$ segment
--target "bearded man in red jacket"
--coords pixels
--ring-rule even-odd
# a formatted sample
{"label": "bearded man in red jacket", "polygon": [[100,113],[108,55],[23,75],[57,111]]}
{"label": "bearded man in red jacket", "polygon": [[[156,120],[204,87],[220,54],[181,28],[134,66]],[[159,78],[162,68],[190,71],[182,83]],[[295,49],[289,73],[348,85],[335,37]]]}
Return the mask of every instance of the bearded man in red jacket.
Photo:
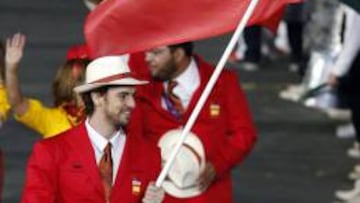
{"label": "bearded man in red jacket", "polygon": [[[163,185],[166,195],[164,202],[228,203],[233,202],[231,180],[230,174],[232,169],[243,160],[253,147],[256,140],[256,133],[244,95],[236,75],[226,69],[221,75],[200,113],[192,129],[192,133],[199,138],[204,148],[206,164],[205,169],[200,172],[196,184],[185,187],[174,183],[171,192]],[[214,69],[211,65],[192,53],[193,47],[192,42],[169,46],[157,47],[146,52],[145,60],[148,64],[152,79],[152,83],[140,87],[137,96],[137,106],[134,112],[130,126],[130,131],[142,131],[137,133],[145,135],[149,142],[158,145],[159,138],[170,130],[184,127]],[[175,170],[189,170],[185,167]],[[194,157],[200,157],[194,152],[197,150],[191,150],[195,153]]]}

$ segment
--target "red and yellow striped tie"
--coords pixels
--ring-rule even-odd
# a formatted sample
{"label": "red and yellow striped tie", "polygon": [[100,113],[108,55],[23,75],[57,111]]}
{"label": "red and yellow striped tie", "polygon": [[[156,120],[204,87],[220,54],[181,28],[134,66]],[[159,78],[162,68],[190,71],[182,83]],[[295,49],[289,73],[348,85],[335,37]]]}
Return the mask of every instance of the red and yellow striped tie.
{"label": "red and yellow striped tie", "polygon": [[102,181],[104,188],[106,200],[108,202],[110,202],[110,196],[112,187],[113,169],[113,165],[111,153],[111,143],[108,143],[104,150],[103,155],[100,161],[99,166],[100,173]]}
{"label": "red and yellow striped tie", "polygon": [[169,99],[173,106],[177,111],[180,115],[184,113],[185,111],[185,110],[180,99],[177,95],[174,94],[173,89],[179,84],[175,81],[171,80],[168,83],[167,90],[167,94]]}

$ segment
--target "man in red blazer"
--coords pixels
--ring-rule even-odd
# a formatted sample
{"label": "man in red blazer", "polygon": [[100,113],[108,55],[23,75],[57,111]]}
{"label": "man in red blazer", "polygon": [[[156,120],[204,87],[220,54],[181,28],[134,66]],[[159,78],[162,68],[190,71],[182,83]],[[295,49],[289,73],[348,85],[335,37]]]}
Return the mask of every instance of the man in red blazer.
{"label": "man in red blazer", "polygon": [[37,143],[34,148],[27,167],[26,180],[22,198],[22,203],[117,203],[121,202],[132,203],[142,202],[147,203],[160,203],[163,198],[163,191],[155,187],[150,181],[154,180],[158,174],[160,165],[160,159],[158,152],[142,139],[141,135],[135,134],[126,134],[125,128],[130,118],[130,114],[135,105],[134,98],[135,86],[147,83],[133,77],[123,58],[116,56],[109,56],[96,59],[88,65],[86,72],[86,80],[85,84],[75,87],[75,91],[81,95],[85,104],[85,110],[88,116],[85,122],[74,128],[55,137],[43,140]]}
{"label": "man in red blazer", "polygon": [[[226,69],[221,75],[203,108],[192,130],[200,139],[204,147],[207,164],[198,181],[198,187],[205,191],[194,197],[182,198],[166,195],[164,202],[228,203],[233,202],[230,172],[236,165],[240,163],[251,150],[256,140],[256,133],[244,95],[236,75]],[[146,52],[146,58],[153,81],[148,85],[139,87],[137,105],[130,126],[131,131],[140,131],[156,146],[162,135],[171,129],[175,129],[184,126],[212,73],[214,68],[199,57],[192,54],[193,43],[183,43],[178,45],[158,47]],[[142,121],[141,129],[139,122]]]}

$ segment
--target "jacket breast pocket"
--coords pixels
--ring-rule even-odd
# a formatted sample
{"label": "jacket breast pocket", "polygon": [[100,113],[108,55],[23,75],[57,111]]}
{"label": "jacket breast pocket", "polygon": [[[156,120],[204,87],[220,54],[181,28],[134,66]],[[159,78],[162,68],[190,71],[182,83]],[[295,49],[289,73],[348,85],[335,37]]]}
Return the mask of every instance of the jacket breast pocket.
{"label": "jacket breast pocket", "polygon": [[66,169],[68,170],[63,170],[60,172],[59,181],[59,189],[63,194],[70,195],[75,195],[79,196],[84,195],[88,195],[92,193],[93,191],[92,185],[90,179],[88,175],[83,172],[85,171],[78,169],[80,170],[72,169]]}

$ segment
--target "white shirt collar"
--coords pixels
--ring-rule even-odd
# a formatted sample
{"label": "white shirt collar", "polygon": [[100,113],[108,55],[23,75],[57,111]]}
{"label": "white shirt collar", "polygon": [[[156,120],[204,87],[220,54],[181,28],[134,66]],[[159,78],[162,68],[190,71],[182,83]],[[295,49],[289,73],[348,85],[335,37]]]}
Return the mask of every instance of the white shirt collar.
{"label": "white shirt collar", "polygon": [[103,136],[96,131],[89,123],[89,119],[86,119],[85,124],[88,134],[90,140],[95,154],[96,163],[99,164],[105,148],[109,141],[112,145],[112,149],[111,149],[113,161],[113,183],[114,183],[117,175],[124,151],[125,147],[126,140],[126,136],[123,130],[121,129],[114,133],[114,136],[109,140],[108,140]]}
{"label": "white shirt collar", "polygon": [[[192,96],[199,86],[200,84],[200,76],[198,67],[193,57],[191,59],[190,63],[183,73],[178,76],[178,77],[174,79],[178,84],[173,90],[174,94],[176,94],[180,99],[186,109],[189,105]],[[168,82],[165,82],[164,85],[165,89],[167,88]],[[162,101],[162,105],[165,109],[166,107],[164,101]]]}
{"label": "white shirt collar", "polygon": [[114,151],[118,150],[117,149],[120,145],[120,137],[125,135],[122,129],[119,130],[114,133],[110,140],[107,140],[104,136],[100,134],[90,125],[88,117],[85,122],[86,128],[87,129],[89,138],[95,149],[102,153],[108,143],[109,142],[110,142]]}
{"label": "white shirt collar", "polygon": [[200,84],[200,80],[199,71],[196,63],[193,57],[191,59],[190,63],[183,73],[178,76],[178,77],[174,80],[178,82],[178,86],[179,86],[187,91],[185,92],[191,93],[195,90],[196,90],[199,84]]}

